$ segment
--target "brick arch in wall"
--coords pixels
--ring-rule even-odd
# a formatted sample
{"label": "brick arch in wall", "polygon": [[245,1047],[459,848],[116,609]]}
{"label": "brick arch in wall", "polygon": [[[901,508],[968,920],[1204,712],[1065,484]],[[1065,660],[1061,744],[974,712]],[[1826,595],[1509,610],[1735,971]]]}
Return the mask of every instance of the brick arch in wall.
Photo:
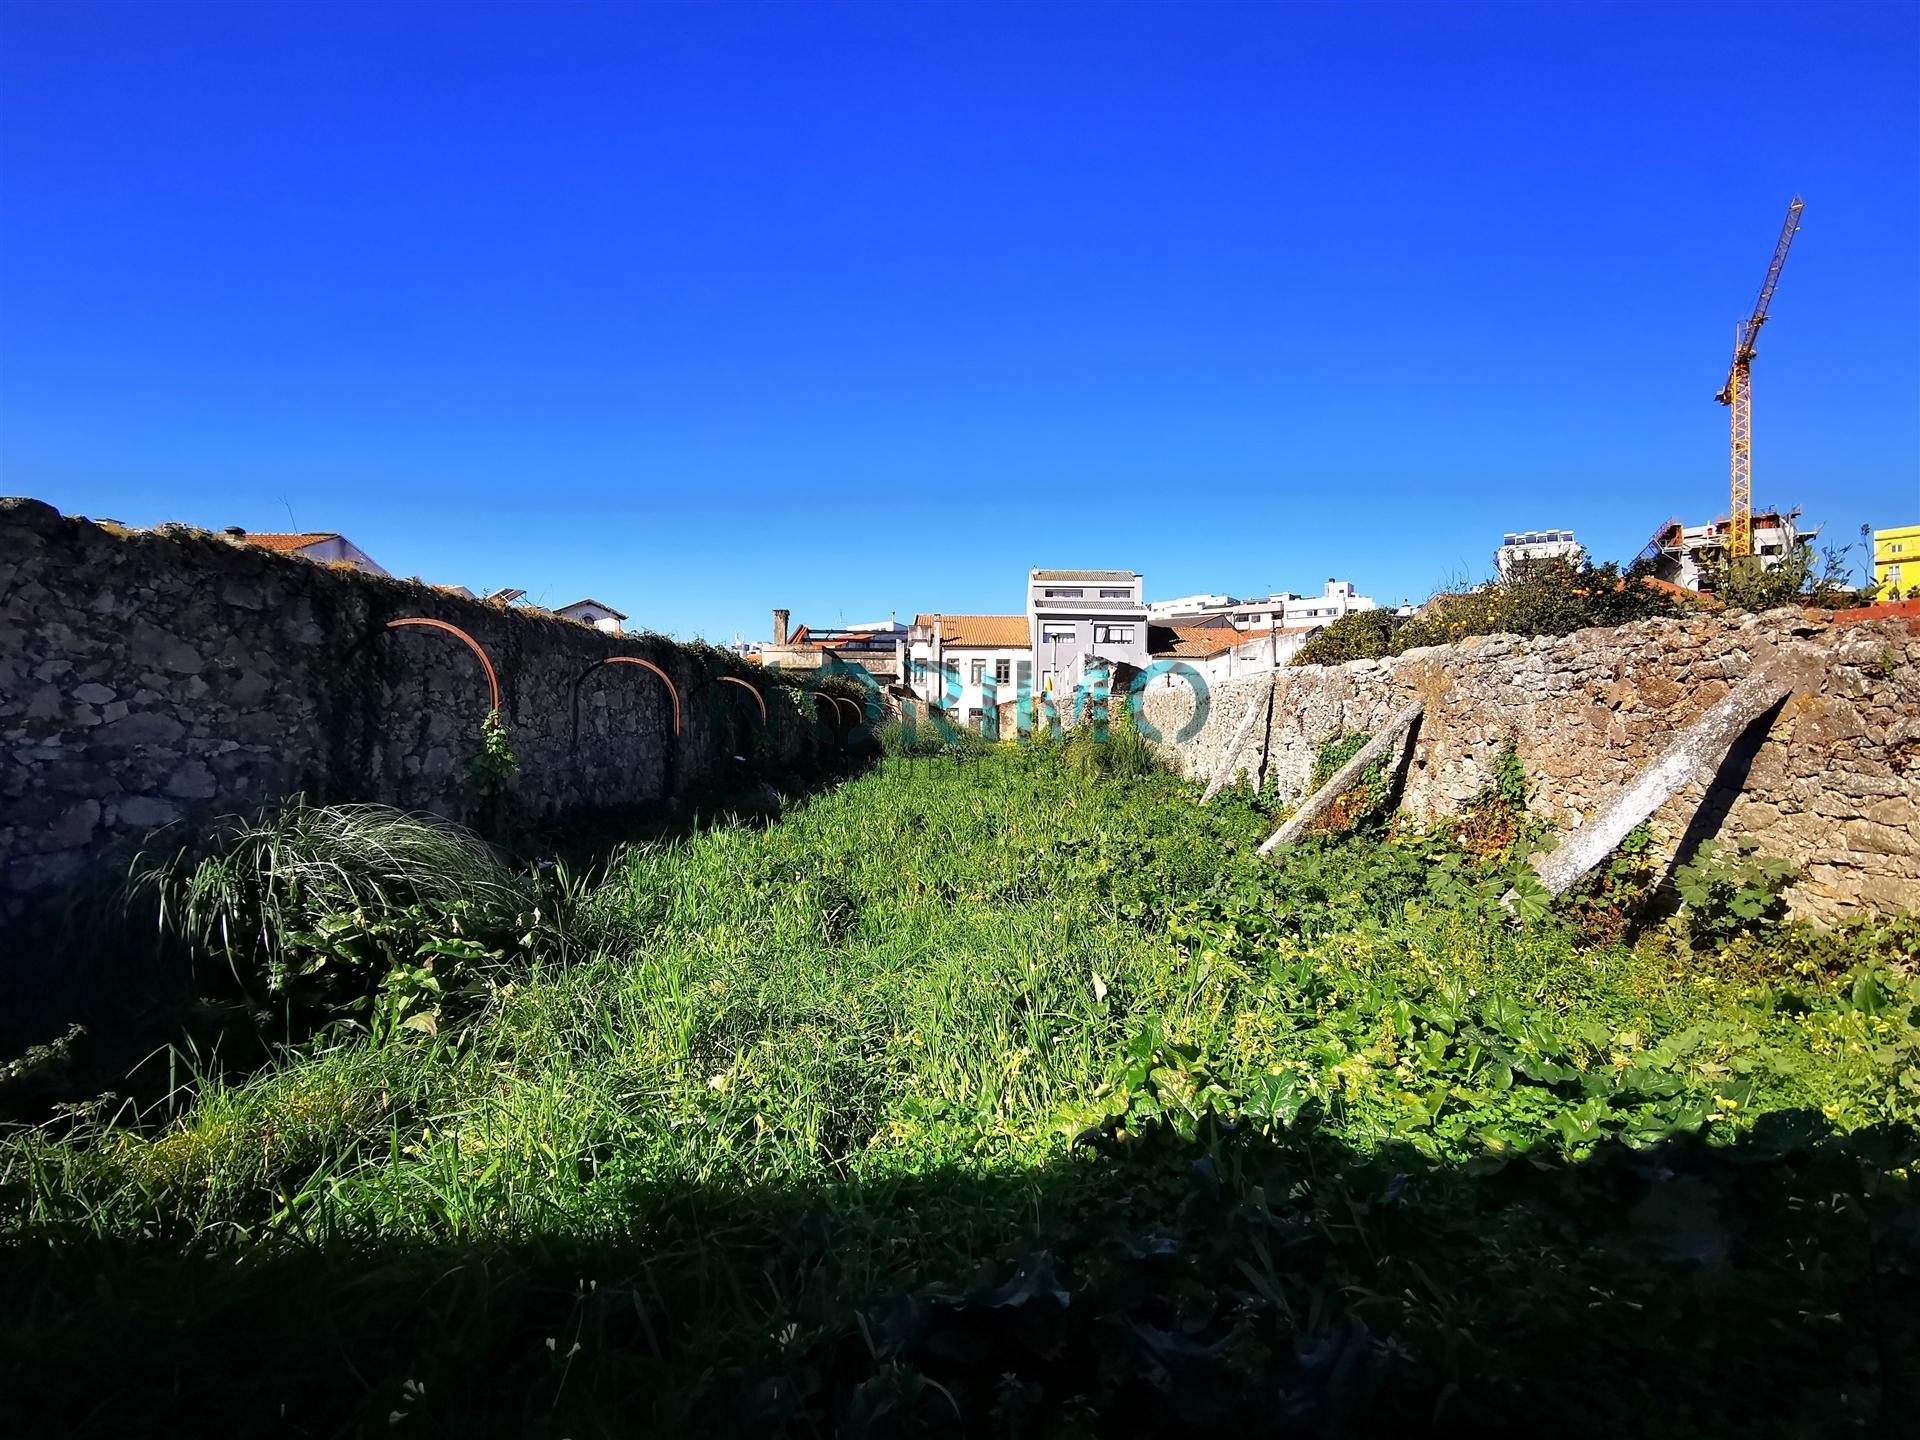
{"label": "brick arch in wall", "polygon": [[571,725],[570,748],[577,749],[579,734],[579,718],[580,698],[585,681],[596,671],[608,665],[623,664],[640,666],[654,675],[666,686],[672,703],[673,733],[676,738],[681,734],[683,717],[681,697],[671,678],[663,669],[653,662],[637,656],[609,656],[596,660],[584,668],[573,680],[571,699]]}
{"label": "brick arch in wall", "polygon": [[495,667],[484,649],[468,632],[448,622],[428,617],[403,617],[386,622],[385,629],[389,631],[412,627],[430,628],[450,634],[464,643],[480,661],[489,684],[491,701],[490,714],[500,714],[502,702],[502,692]]}

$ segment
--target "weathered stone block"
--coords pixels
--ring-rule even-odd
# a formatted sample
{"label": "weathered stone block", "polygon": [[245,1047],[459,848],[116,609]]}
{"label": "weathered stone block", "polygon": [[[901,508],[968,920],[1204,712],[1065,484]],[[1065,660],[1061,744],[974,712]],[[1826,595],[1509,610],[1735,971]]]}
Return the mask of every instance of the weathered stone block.
{"label": "weathered stone block", "polygon": [[219,792],[219,786],[211,770],[204,762],[197,760],[188,760],[176,768],[168,779],[165,788],[168,794],[186,799],[210,799]]}
{"label": "weathered stone block", "polygon": [[138,829],[154,828],[172,823],[181,818],[185,811],[178,803],[155,796],[141,795],[122,796],[116,803],[115,824]]}

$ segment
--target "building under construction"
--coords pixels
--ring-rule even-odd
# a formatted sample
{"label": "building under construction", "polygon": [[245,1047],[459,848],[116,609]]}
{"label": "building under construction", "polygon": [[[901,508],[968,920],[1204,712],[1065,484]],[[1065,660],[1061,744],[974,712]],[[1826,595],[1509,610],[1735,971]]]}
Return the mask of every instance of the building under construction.
{"label": "building under construction", "polygon": [[[1734,553],[1734,521],[1727,517],[1702,526],[1684,526],[1676,517],[1662,526],[1641,554],[1653,562],[1657,578],[1697,591],[1712,587],[1705,583],[1713,569],[1725,567]],[[1799,510],[1788,512],[1767,512],[1751,515],[1751,554],[1760,567],[1770,569],[1807,548],[1819,532],[1818,527],[1802,531],[1797,524]]]}

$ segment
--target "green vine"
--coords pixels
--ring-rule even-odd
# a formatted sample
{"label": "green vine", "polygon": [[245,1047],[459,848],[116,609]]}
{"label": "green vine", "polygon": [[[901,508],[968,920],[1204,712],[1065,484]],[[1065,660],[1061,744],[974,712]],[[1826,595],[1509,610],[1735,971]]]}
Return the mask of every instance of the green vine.
{"label": "green vine", "polygon": [[476,790],[483,797],[493,796],[503,791],[508,780],[518,770],[518,762],[499,711],[491,710],[482,724],[482,748],[470,763],[471,780]]}

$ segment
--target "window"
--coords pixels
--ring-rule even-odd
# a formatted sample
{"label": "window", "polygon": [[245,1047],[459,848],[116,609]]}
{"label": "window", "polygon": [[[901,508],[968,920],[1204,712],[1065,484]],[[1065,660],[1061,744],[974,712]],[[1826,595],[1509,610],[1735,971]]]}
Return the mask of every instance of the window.
{"label": "window", "polygon": [[1130,625],[1098,625],[1095,630],[1095,643],[1114,644],[1133,644],[1135,627]]}
{"label": "window", "polygon": [[1009,683],[1011,676],[1011,661],[1003,658],[995,661],[994,674],[996,684],[1001,685]]}
{"label": "window", "polygon": [[1051,669],[1043,670],[1042,683],[1042,693],[1049,696],[1054,692],[1055,686],[1056,672]]}
{"label": "window", "polygon": [[1126,600],[1131,598],[1131,590],[1126,588],[1103,588],[1098,591],[1100,599],[1111,599]]}
{"label": "window", "polygon": [[1084,593],[1081,588],[1047,588],[1044,592],[1045,598],[1082,598]]}
{"label": "window", "polygon": [[1077,626],[1070,624],[1043,624],[1042,641],[1072,643],[1077,639]]}
{"label": "window", "polygon": [[983,680],[986,662],[984,658],[973,658],[970,663],[970,680],[972,685],[976,687],[980,686]]}

